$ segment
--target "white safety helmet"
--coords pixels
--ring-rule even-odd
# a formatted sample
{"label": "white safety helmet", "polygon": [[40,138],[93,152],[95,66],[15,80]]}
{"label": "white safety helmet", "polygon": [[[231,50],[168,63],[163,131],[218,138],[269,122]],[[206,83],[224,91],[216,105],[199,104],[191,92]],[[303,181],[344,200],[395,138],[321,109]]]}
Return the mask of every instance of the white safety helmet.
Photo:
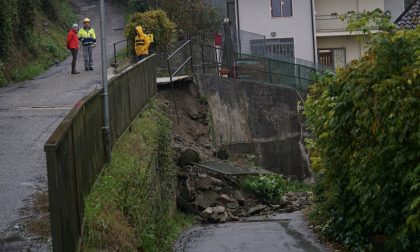
{"label": "white safety helmet", "polygon": [[73,30],[74,29],[78,28],[78,24],[76,23],[75,22],[72,26]]}

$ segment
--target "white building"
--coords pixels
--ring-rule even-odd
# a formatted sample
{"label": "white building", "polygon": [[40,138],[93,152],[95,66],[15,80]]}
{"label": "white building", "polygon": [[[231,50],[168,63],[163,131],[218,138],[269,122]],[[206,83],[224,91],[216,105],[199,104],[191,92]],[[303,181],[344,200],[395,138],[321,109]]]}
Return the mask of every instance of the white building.
{"label": "white building", "polygon": [[384,11],[390,11],[393,22],[413,0],[206,0],[218,3],[219,6],[223,6],[223,11],[230,20],[236,31],[244,31],[263,35],[266,39],[250,38],[244,38],[245,33],[236,32],[242,42],[239,46],[241,51],[247,53],[254,53],[263,47],[266,52],[320,63],[332,66],[340,66],[360,57],[364,52],[366,48],[365,44],[356,39],[357,35],[346,32],[346,22],[342,22],[337,16],[351,11],[358,12],[365,10],[373,10],[378,8]]}

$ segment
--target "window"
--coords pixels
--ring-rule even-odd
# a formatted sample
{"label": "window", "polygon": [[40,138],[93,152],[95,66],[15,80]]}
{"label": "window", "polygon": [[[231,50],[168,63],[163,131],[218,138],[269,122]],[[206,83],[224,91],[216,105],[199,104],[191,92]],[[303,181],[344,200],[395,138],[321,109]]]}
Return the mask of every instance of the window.
{"label": "window", "polygon": [[292,0],[271,0],[271,11],[272,17],[287,17],[292,16]]}
{"label": "window", "polygon": [[346,62],[346,52],[345,48],[333,48],[331,49],[318,49],[318,53],[319,63],[325,66],[334,68],[341,67],[345,66]]}
{"label": "window", "polygon": [[264,39],[252,40],[250,41],[251,47],[251,54],[254,55],[263,56],[271,58],[279,58],[279,56],[284,56],[288,58],[294,58],[294,42],[293,38],[280,38],[278,39]]}

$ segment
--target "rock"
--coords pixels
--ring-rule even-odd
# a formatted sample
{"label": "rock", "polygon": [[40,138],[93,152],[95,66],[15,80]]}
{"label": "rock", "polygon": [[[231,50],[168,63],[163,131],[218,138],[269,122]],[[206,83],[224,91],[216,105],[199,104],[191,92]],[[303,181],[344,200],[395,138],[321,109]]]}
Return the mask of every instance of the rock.
{"label": "rock", "polygon": [[233,203],[234,201],[234,199],[233,199],[226,194],[220,194],[218,198],[219,201],[224,204],[229,203]]}
{"label": "rock", "polygon": [[248,210],[248,214],[251,215],[255,214],[264,209],[268,206],[265,205],[258,205]]}
{"label": "rock", "polygon": [[286,213],[290,213],[295,211],[295,210],[292,206],[288,206],[287,208],[286,206],[286,210],[285,208]]}
{"label": "rock", "polygon": [[227,209],[229,210],[226,211],[229,217],[228,221],[229,220],[232,221],[238,221],[239,219],[239,217],[233,214],[231,210]]}
{"label": "rock", "polygon": [[236,198],[238,201],[239,205],[244,206],[245,204],[245,197],[244,197],[242,192],[240,190],[236,190],[235,192],[234,190],[233,197]]}
{"label": "rock", "polygon": [[194,150],[190,149],[187,149],[182,152],[179,160],[178,163],[181,166],[183,166],[194,163],[194,162],[198,162],[200,161],[200,157],[198,152]]}
{"label": "rock", "polygon": [[217,150],[214,154],[214,156],[222,160],[227,160],[229,158],[229,154],[226,148],[224,147],[220,148],[222,149]]}
{"label": "rock", "polygon": [[218,223],[220,222],[220,218],[219,214],[215,213],[214,213],[210,216],[209,216],[207,220],[209,221],[207,222],[214,223]]}
{"label": "rock", "polygon": [[222,187],[216,187],[212,188],[213,191],[218,192],[222,191]]}
{"label": "rock", "polygon": [[223,213],[219,215],[220,220],[219,221],[220,223],[224,223],[228,221],[229,220],[229,216],[225,210]]}
{"label": "rock", "polygon": [[270,205],[271,209],[276,210],[280,208],[282,206],[278,205]]}
{"label": "rock", "polygon": [[208,176],[208,175],[200,173],[199,174],[198,172],[197,177],[201,179],[209,177]]}
{"label": "rock", "polygon": [[234,203],[229,203],[225,204],[226,208],[233,209],[237,208],[239,206],[237,202],[232,202]]}
{"label": "rock", "polygon": [[211,183],[213,185],[217,186],[221,186],[221,187],[225,186],[225,184],[222,180],[212,177],[210,177]]}
{"label": "rock", "polygon": [[201,207],[199,208],[205,209],[215,204],[216,201],[218,196],[216,192],[210,191],[199,191],[196,196],[196,201],[194,202],[196,206]]}
{"label": "rock", "polygon": [[212,207],[211,209],[213,213],[222,213],[226,211],[226,208],[222,206],[215,206],[217,207]]}
{"label": "rock", "polygon": [[281,213],[286,213],[287,212],[286,209],[282,208],[278,209],[277,208],[276,212]]}
{"label": "rock", "polygon": [[196,188],[199,189],[209,190],[211,187],[211,180],[208,176],[207,178],[199,179],[201,180],[196,181]]}
{"label": "rock", "polygon": [[203,212],[202,210],[201,216],[205,218],[207,218],[213,214],[212,207],[207,207]]}
{"label": "rock", "polygon": [[212,147],[211,143],[207,143],[209,144],[204,144],[203,147],[207,149],[211,149]]}

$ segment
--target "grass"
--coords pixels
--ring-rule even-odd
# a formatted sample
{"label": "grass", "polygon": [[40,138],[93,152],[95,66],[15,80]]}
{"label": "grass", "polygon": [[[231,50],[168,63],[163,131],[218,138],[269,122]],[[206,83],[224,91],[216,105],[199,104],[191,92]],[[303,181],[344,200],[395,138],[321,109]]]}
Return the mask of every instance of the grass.
{"label": "grass", "polygon": [[[176,212],[175,206],[176,182],[176,171],[172,159],[171,138],[171,126],[170,121],[165,112],[164,106],[159,102],[153,101],[149,107],[143,112],[141,117],[133,122],[132,131],[124,134],[114,148],[112,162],[105,167],[101,175],[97,180],[91,192],[87,197],[85,203],[85,227],[82,248],[85,251],[170,251],[174,240],[184,228],[190,225],[193,221],[192,217]],[[159,170],[156,165],[158,159]]]}
{"label": "grass", "polygon": [[[77,21],[76,16],[71,6],[67,1],[62,1],[59,7],[59,16],[62,20],[49,20],[44,13],[37,11],[35,17],[35,25],[28,44],[19,45],[19,48],[10,48],[10,51],[13,53],[6,62],[0,62],[0,87],[8,85],[15,82],[19,82],[33,78],[37,76],[53,65],[63,60],[68,56],[68,52],[66,48],[66,43],[67,27],[70,27],[70,24]],[[49,24],[46,26],[43,24]]]}

